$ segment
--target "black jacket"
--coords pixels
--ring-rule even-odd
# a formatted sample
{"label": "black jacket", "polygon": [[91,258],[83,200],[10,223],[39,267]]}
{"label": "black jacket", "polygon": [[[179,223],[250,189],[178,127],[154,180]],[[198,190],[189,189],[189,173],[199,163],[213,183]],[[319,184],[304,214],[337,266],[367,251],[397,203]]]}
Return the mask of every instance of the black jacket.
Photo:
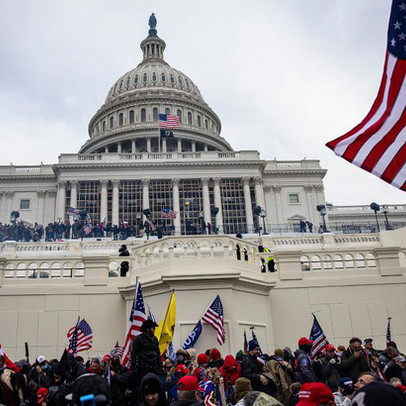
{"label": "black jacket", "polygon": [[145,401],[145,388],[147,384],[152,382],[154,384],[159,388],[159,395],[158,400],[156,404],[156,406],[167,406],[168,404],[161,379],[156,375],[152,373],[147,373],[143,378],[140,385],[140,401],[139,406],[147,406],[147,403]]}
{"label": "black jacket", "polygon": [[312,361],[309,355],[304,350],[300,350],[295,351],[295,355],[297,362],[297,371],[295,371],[295,379],[302,384],[308,382],[315,382],[316,378],[314,370]]}
{"label": "black jacket", "polygon": [[365,354],[362,354],[359,358],[355,357],[349,348],[344,351],[341,357],[341,365],[344,375],[349,377],[355,382],[360,374],[363,372],[369,372],[370,370],[366,358]]}
{"label": "black jacket", "polygon": [[131,357],[131,366],[133,370],[137,371],[140,377],[141,378],[150,372],[159,376],[163,375],[163,366],[160,353],[158,341],[156,337],[145,333],[142,333],[136,337],[132,346]]}

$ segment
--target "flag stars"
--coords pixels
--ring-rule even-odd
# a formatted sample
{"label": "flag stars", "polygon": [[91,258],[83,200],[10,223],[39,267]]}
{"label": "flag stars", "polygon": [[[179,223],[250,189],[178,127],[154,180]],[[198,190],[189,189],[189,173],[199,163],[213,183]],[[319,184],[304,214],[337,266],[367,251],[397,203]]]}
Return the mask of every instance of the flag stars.
{"label": "flag stars", "polygon": [[403,1],[399,6],[400,10],[402,11],[406,11],[406,5]]}
{"label": "flag stars", "polygon": [[396,42],[395,38],[392,38],[391,42],[391,46],[394,47],[396,46]]}
{"label": "flag stars", "polygon": [[398,35],[400,41],[401,40],[406,40],[406,34],[402,32],[402,33]]}
{"label": "flag stars", "polygon": [[402,24],[403,23],[401,23],[398,21],[397,20],[394,24],[394,28],[396,29],[400,29],[400,28]]}

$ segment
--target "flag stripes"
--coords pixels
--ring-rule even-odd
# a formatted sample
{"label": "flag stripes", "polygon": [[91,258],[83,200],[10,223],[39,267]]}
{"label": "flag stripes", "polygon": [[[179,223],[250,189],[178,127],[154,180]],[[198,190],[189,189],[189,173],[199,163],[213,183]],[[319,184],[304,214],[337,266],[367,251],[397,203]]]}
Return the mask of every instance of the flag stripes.
{"label": "flag stripes", "polygon": [[208,308],[202,317],[202,321],[204,321],[212,326],[217,332],[217,340],[221,346],[225,341],[225,332],[223,326],[224,322],[223,317],[223,309],[219,294],[217,295]]}

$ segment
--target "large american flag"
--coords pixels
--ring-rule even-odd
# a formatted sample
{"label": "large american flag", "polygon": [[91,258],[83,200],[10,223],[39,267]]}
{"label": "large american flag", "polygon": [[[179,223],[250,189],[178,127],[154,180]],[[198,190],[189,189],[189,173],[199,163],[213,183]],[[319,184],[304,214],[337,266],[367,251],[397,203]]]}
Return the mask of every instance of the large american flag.
{"label": "large american flag", "polygon": [[387,52],[384,67],[384,71],[377,97],[370,111],[364,120],[351,131],[327,144],[337,155],[380,178],[398,188],[406,191],[406,84],[405,80],[406,70],[406,1],[393,0],[388,32]]}
{"label": "large american flag", "polygon": [[1,354],[4,358],[4,360],[6,368],[10,369],[15,372],[19,372],[20,370],[20,368],[11,361],[7,356],[2,347],[1,342],[0,345],[0,356]]}
{"label": "large american flag", "polygon": [[220,297],[221,296],[217,295],[205,312],[202,317],[202,320],[211,325],[217,332],[217,340],[221,346],[225,341],[225,333],[223,325],[224,325],[223,308]]}
{"label": "large american flag", "polygon": [[128,367],[130,364],[131,352],[131,348],[135,337],[141,333],[140,329],[143,323],[147,319],[141,285],[138,279],[137,279],[134,299],[130,313],[129,319],[127,323],[127,331],[123,354],[121,361],[121,364]]}
{"label": "large american flag", "polygon": [[320,325],[317,320],[317,319],[313,314],[313,323],[310,335],[310,339],[314,341],[313,342],[311,350],[310,355],[312,359],[316,358],[316,357],[328,343],[328,342]]}
{"label": "large american flag", "polygon": [[67,350],[70,354],[71,353],[75,354],[82,351],[88,350],[92,347],[92,343],[93,335],[92,330],[89,324],[84,319],[80,320],[79,318],[77,325],[73,327],[68,331],[67,336],[69,342],[69,346]]}
{"label": "large american flag", "polygon": [[160,128],[179,128],[180,126],[179,118],[177,115],[165,114],[159,114],[159,121],[158,123]]}

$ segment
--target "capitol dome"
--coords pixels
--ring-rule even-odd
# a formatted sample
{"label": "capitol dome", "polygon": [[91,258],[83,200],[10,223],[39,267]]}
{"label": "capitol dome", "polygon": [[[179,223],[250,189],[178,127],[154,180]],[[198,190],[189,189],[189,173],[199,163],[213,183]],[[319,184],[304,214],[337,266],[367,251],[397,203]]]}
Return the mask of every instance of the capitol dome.
{"label": "capitol dome", "polygon": [[[155,17],[152,13],[149,23],[150,27],[148,37],[141,42],[140,46],[143,52],[143,60],[138,66],[121,76],[110,89],[104,103],[91,120],[89,124],[89,134],[90,138],[81,148],[79,153],[101,153],[116,152],[121,153],[168,152],[232,151],[231,147],[225,139],[220,136],[221,128],[221,123],[219,118],[204,100],[198,88],[188,76],[168,64],[164,59],[165,42],[157,34]],[[180,126],[172,130],[174,137],[162,140],[159,136],[159,129],[158,122],[159,114],[170,114],[179,116]]]}

